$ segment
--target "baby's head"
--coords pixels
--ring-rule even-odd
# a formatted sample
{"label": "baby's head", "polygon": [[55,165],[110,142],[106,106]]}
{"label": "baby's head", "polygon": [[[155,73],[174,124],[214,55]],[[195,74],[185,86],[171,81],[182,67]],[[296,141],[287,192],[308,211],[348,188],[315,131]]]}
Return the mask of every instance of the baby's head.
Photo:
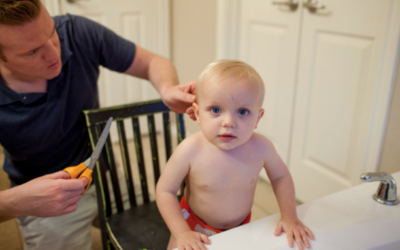
{"label": "baby's head", "polygon": [[253,129],[257,127],[257,123],[263,115],[264,111],[261,107],[264,99],[264,85],[262,80],[258,73],[250,66],[244,62],[233,60],[221,60],[209,64],[200,75],[196,88],[196,97],[197,103],[193,104],[197,120],[201,127],[203,133],[207,140],[219,148],[225,150],[229,150],[239,146],[247,142],[253,134]]}

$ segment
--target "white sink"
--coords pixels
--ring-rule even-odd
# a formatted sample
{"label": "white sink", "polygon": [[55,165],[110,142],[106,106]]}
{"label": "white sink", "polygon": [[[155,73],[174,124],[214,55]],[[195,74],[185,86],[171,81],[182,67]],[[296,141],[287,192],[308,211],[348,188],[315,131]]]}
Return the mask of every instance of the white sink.
{"label": "white sink", "polygon": [[[379,249],[400,250],[400,205],[392,206],[384,205],[373,200],[372,196],[377,190],[379,182],[371,182],[362,184],[302,205],[297,207],[298,216],[313,232],[315,236],[315,240],[311,241],[311,249],[327,249],[342,250],[347,249],[352,250]],[[280,218],[280,214],[275,214],[214,236],[210,237],[212,244],[206,247],[210,250],[244,250],[289,249],[285,233],[278,237],[273,235],[276,225]],[[400,171],[392,175],[400,187]],[[295,245],[293,249],[298,249]]]}

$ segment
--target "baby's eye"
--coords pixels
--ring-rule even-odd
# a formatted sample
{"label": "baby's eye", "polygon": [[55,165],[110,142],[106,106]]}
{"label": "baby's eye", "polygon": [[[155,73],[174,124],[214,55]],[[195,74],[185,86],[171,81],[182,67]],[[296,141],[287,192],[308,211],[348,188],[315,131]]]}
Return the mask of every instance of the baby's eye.
{"label": "baby's eye", "polygon": [[219,108],[217,107],[212,107],[211,110],[212,113],[217,114],[221,112]]}
{"label": "baby's eye", "polygon": [[248,114],[249,113],[248,110],[244,109],[239,109],[238,112],[238,114],[243,116]]}

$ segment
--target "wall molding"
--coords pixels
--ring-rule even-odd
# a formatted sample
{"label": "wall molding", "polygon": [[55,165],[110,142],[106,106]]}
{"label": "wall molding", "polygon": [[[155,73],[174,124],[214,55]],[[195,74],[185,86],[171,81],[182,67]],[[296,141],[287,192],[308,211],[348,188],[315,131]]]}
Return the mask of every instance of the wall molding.
{"label": "wall molding", "polygon": [[392,0],[391,5],[390,17],[387,24],[387,28],[385,36],[386,44],[380,65],[380,70],[377,81],[380,82],[375,85],[375,92],[373,104],[373,109],[374,109],[368,129],[369,133],[367,145],[364,152],[365,152],[363,164],[363,168],[365,172],[370,172],[379,171],[379,166],[382,155],[383,148],[386,131],[392,100],[394,87],[395,86],[400,53],[400,1]]}
{"label": "wall molding", "polygon": [[217,5],[217,18],[216,41],[216,59],[239,59],[240,19],[240,12],[241,0],[218,0]]}

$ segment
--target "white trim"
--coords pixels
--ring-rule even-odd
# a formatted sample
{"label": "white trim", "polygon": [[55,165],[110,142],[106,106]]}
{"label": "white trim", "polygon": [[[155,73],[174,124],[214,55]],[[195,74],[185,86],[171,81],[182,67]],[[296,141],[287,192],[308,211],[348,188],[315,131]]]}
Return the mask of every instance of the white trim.
{"label": "white trim", "polygon": [[158,22],[159,28],[159,54],[169,59],[171,59],[171,53],[170,32],[171,34],[170,27],[170,0],[164,1],[166,0],[158,0],[158,14],[159,18]]}
{"label": "white trim", "polygon": [[364,172],[372,172],[378,170],[385,136],[389,112],[390,112],[391,102],[393,91],[396,79],[398,62],[400,54],[400,1],[392,0],[390,16],[389,20],[387,24],[386,39],[384,39],[386,42],[384,52],[382,56],[382,60],[380,74],[378,79],[379,83],[375,87],[375,92],[373,104],[374,111],[371,120],[369,128],[369,135],[363,165]]}
{"label": "white trim", "polygon": [[216,59],[239,59],[239,37],[240,33],[239,29],[240,25],[240,12],[241,0],[218,0],[217,5],[217,11],[216,48]]}
{"label": "white trim", "polygon": [[59,0],[41,0],[41,1],[48,11],[50,15],[50,16],[54,16],[59,15],[61,14],[60,9],[60,5]]}

